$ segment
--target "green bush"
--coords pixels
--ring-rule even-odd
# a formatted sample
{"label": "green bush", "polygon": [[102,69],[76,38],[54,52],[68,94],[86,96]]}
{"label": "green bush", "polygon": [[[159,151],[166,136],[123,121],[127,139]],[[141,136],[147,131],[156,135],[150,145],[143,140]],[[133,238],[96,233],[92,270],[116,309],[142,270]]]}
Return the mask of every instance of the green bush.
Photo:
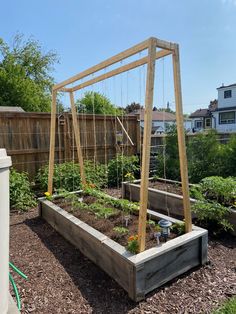
{"label": "green bush", "polygon": [[10,174],[10,207],[17,210],[26,211],[31,208],[35,207],[37,204],[33,193],[32,192],[29,179],[27,173],[23,172],[19,172],[14,169],[11,169]]}
{"label": "green bush", "polygon": [[156,171],[156,175],[160,177],[164,177],[174,180],[180,180],[180,171],[179,156],[178,145],[177,130],[175,125],[171,126],[170,125],[168,129],[167,130],[167,135],[163,143],[165,148],[161,149],[158,150],[157,159]]}
{"label": "green bush", "polygon": [[122,181],[124,181],[127,176],[127,175],[131,177],[137,178],[139,174],[140,168],[139,164],[139,160],[137,156],[131,156],[117,155],[114,159],[110,160],[108,164],[108,185],[111,187],[120,186]]}
{"label": "green bush", "polygon": [[223,178],[218,176],[214,176],[210,177],[207,177],[201,180],[201,182],[196,187],[191,187],[190,191],[190,195],[198,200],[192,207],[193,212],[197,214],[197,218],[199,222],[202,226],[206,227],[215,233],[219,233],[222,231],[228,231],[232,229],[232,225],[228,222],[227,217],[230,211],[230,207],[235,205],[234,203],[236,195],[236,179],[231,177],[227,178]]}
{"label": "green bush", "polygon": [[198,183],[202,179],[205,177],[214,175],[218,174],[222,175],[222,160],[219,155],[220,155],[221,144],[218,143],[216,132],[212,131],[207,134],[199,134],[189,139],[187,147],[188,165],[190,182],[194,183]]}
{"label": "green bush", "polygon": [[204,194],[205,198],[210,200],[214,200],[218,202],[223,205],[232,205],[236,196],[236,178],[231,177],[225,178],[218,176],[214,176],[210,177],[207,177],[201,180],[200,184],[200,188],[203,195]]}
{"label": "green bush", "polygon": [[232,135],[228,143],[223,146],[224,148],[221,153],[222,157],[221,156],[222,162],[222,173],[221,175],[225,177],[230,176],[235,176],[236,178],[236,134]]}
{"label": "green bush", "polygon": [[[79,164],[72,162],[66,162],[61,164],[55,164],[54,168],[53,185],[55,190],[63,189],[67,191],[73,191],[81,189],[81,184],[80,171]],[[105,166],[99,164],[95,165],[90,161],[85,161],[84,166],[87,183],[93,183],[96,187],[101,188],[107,185],[107,175]],[[39,184],[40,191],[47,191],[48,179],[48,165],[40,169],[37,175],[36,179],[36,183]]]}
{"label": "green bush", "polygon": [[[230,140],[227,144],[220,144],[217,138],[217,134],[213,129],[206,134],[199,133],[199,134],[189,137],[186,141],[186,147],[188,163],[188,167],[189,179],[191,183],[197,183],[205,177],[219,175],[224,177],[231,176],[236,176],[236,135],[232,136]],[[156,172],[157,176],[162,177],[165,175],[168,179],[176,180],[180,180],[180,171],[179,158],[178,145],[177,130],[175,125],[168,127],[166,138],[164,140],[164,147],[159,149],[157,156]]]}

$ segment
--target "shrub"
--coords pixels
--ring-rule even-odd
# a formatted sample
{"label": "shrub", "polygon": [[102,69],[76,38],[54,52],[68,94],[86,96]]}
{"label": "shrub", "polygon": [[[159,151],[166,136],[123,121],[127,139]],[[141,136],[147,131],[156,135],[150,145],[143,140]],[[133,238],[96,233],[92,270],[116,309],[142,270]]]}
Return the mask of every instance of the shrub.
{"label": "shrub", "polygon": [[10,205],[12,209],[18,209],[16,210],[26,211],[31,208],[36,206],[37,204],[33,193],[32,192],[29,179],[27,173],[23,172],[19,172],[14,169],[11,169],[10,174]]}
{"label": "shrub", "polygon": [[191,188],[191,196],[195,196],[198,200],[192,207],[193,212],[197,213],[197,218],[201,225],[210,229],[215,233],[218,233],[222,231],[227,231],[232,229],[231,224],[227,221],[227,216],[230,211],[230,206],[234,206],[234,202],[236,195],[236,179],[231,177],[227,178],[223,178],[218,176],[214,176],[212,177],[207,177],[201,180],[201,182],[195,187]]}
{"label": "shrub", "polygon": [[236,178],[231,177],[225,178],[223,178],[219,176],[213,176],[211,177],[207,177],[203,179],[200,183],[200,188],[202,192],[206,199],[213,200],[217,201],[218,202],[223,205],[232,205],[233,202],[236,197]]}
{"label": "shrub", "polygon": [[175,125],[171,126],[169,126],[167,130],[167,134],[164,144],[163,142],[165,148],[161,149],[158,150],[157,158],[156,173],[157,176],[162,177],[165,175],[168,178],[174,180],[180,180],[180,173],[179,156],[178,145],[177,130]]}
{"label": "shrub", "polygon": [[122,181],[124,181],[128,174],[131,177],[137,178],[139,174],[140,168],[139,164],[139,160],[137,156],[131,156],[117,155],[114,159],[110,160],[108,164],[108,183],[109,187],[120,186]]}
{"label": "shrub", "polygon": [[201,225],[206,228],[210,230],[215,234],[217,234],[223,231],[226,231],[233,230],[232,225],[227,221],[226,217],[230,210],[229,208],[222,205],[216,202],[210,202],[205,200],[203,201],[197,201],[194,205],[193,203],[192,208],[193,212],[197,214],[197,219],[200,224]]}
{"label": "shrub", "polygon": [[190,139],[187,146],[188,164],[189,174],[189,178],[192,183],[197,183],[205,177],[214,175],[218,174],[222,174],[222,161],[220,157],[220,152],[223,144],[219,144],[216,133],[215,131],[212,131],[207,134],[199,134],[195,136]]}
{"label": "shrub", "polygon": [[223,171],[222,175],[227,176],[236,176],[236,134],[232,135],[228,143],[224,145],[224,149],[222,152],[222,165],[223,163],[222,169],[223,167],[222,173]]}
{"label": "shrub", "polygon": [[[55,164],[54,168],[53,185],[55,190],[58,190],[62,188],[67,191],[73,191],[81,189],[81,184],[80,171],[79,164],[72,162],[67,162],[60,164]],[[93,183],[96,187],[100,188],[106,186],[107,182],[107,175],[106,170],[104,165],[97,164],[95,165],[90,161],[85,161],[84,166],[87,183]],[[40,169],[38,173],[35,181],[39,184],[39,188],[43,191],[47,191],[48,179],[48,165]]]}

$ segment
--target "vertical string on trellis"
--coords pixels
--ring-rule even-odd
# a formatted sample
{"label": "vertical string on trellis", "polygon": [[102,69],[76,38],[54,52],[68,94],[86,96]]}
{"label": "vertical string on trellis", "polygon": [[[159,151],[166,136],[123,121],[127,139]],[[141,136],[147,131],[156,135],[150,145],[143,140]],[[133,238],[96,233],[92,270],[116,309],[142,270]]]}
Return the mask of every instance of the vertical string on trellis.
{"label": "vertical string on trellis", "polygon": [[182,186],[183,200],[184,211],[185,221],[185,231],[188,232],[192,231],[192,224],[189,192],[188,169],[187,165],[187,161],[185,141],[184,125],[183,116],[182,102],[181,85],[180,70],[179,51],[179,47],[176,43],[174,49],[172,56],[173,66],[174,84],[176,111],[177,131],[178,139],[179,157]]}
{"label": "vertical string on trellis", "polygon": [[147,71],[146,88],[145,101],[144,124],[144,135],[143,144],[142,161],[141,180],[140,199],[139,222],[138,234],[139,244],[139,251],[141,252],[145,250],[146,224],[147,207],[148,195],[148,184],[150,161],[150,143],[151,139],[152,117],[153,98],[154,84],[155,65],[156,53],[156,42],[155,38],[150,38],[149,42],[148,53]]}
{"label": "vertical string on trellis", "polygon": [[71,107],[73,126],[74,132],[77,150],[78,158],[79,162],[79,166],[82,184],[83,188],[86,184],[86,180],[85,178],[84,167],[83,156],[81,147],[80,136],[80,131],[78,123],[77,115],[75,105],[73,92],[70,92],[70,97]]}
{"label": "vertical string on trellis", "polygon": [[50,143],[49,162],[48,182],[48,191],[51,195],[53,191],[53,176],[54,170],[55,150],[55,138],[56,118],[56,97],[57,93],[54,89],[52,92],[52,100],[51,117],[50,136]]}

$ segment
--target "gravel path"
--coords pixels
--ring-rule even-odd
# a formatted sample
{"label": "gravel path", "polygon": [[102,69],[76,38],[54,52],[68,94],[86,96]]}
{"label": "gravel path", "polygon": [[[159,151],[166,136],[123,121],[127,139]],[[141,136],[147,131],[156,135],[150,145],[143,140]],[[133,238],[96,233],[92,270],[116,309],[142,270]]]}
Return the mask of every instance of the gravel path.
{"label": "gravel path", "polygon": [[10,260],[29,276],[29,280],[25,281],[14,274],[22,300],[22,313],[39,313],[43,314],[68,313],[105,313],[109,314],[130,313],[148,314],[153,313],[163,314],[186,313],[209,313],[226,299],[236,293],[236,239],[231,237],[220,241],[209,241],[209,257],[210,261],[208,265],[188,273],[147,295],[146,300],[137,304],[129,300],[125,291],[114,281],[85,257],[51,228],[47,223],[37,216],[37,211],[33,210],[27,213],[21,214],[15,213],[11,214]]}

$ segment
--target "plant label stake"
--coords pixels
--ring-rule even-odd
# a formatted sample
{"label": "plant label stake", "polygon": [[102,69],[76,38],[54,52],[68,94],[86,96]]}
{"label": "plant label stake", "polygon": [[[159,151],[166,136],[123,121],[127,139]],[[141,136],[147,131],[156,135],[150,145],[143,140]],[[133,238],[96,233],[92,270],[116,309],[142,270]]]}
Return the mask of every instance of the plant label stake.
{"label": "plant label stake", "polygon": [[124,217],[125,222],[125,226],[128,227],[128,223],[130,219],[130,215],[128,215]]}
{"label": "plant label stake", "polygon": [[154,234],[154,238],[155,237],[157,242],[157,246],[161,245],[160,244],[160,242],[161,232],[155,232]]}

